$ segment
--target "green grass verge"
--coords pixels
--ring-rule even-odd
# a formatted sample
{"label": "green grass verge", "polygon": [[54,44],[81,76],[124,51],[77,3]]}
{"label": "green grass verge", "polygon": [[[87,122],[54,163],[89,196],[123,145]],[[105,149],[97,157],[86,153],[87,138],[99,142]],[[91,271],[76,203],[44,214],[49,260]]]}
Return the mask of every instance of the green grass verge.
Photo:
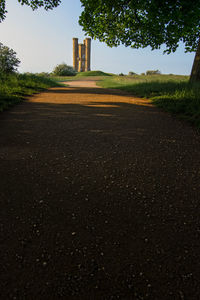
{"label": "green grass verge", "polygon": [[77,76],[81,77],[88,76],[111,76],[111,74],[103,72],[98,70],[99,71],[93,71],[81,72],[76,75]]}
{"label": "green grass verge", "polygon": [[136,75],[132,76],[115,76],[107,78],[97,83],[104,88],[112,88],[119,89],[127,91],[136,96],[141,97],[147,98],[151,99],[153,103],[159,107],[180,117],[189,121],[200,129],[200,84],[189,84],[189,76],[169,75],[157,75],[147,76]]}
{"label": "green grass verge", "polygon": [[33,74],[11,74],[6,76],[0,75],[0,111],[7,109],[11,106],[15,104],[20,102],[28,96],[33,95],[31,94],[37,93],[50,87],[56,86],[60,86],[60,84],[56,82],[52,79],[41,76],[37,76]]}
{"label": "green grass verge", "polygon": [[[81,72],[76,74],[78,75],[74,76],[57,76],[51,75],[51,77],[49,77],[58,82],[64,82],[74,80],[79,80],[84,78],[82,77],[101,77],[101,79],[104,77],[108,77],[114,75],[112,74],[107,73],[100,71],[90,71],[86,72]],[[99,80],[100,80],[100,78],[96,78]]]}

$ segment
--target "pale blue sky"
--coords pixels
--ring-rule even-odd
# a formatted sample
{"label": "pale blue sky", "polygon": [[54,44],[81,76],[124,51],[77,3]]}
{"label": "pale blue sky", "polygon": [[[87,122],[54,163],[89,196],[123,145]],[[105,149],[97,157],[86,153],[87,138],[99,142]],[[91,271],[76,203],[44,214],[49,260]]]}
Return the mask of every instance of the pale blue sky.
{"label": "pale blue sky", "polygon": [[[61,5],[52,11],[47,12],[42,9],[33,12],[29,7],[20,5],[16,0],[7,0],[7,8],[8,12],[7,17],[0,25],[0,34],[2,43],[14,49],[17,53],[18,58],[22,61],[19,70],[21,72],[51,72],[56,65],[65,62],[72,66],[72,38],[77,37],[82,41],[85,37],[84,33],[78,23],[78,18],[81,12],[81,5],[79,0],[63,0]],[[126,73],[133,71],[139,74],[147,70],[158,69],[164,74],[170,73],[188,75],[190,74],[194,57],[194,53],[184,53],[183,44],[175,53],[168,55],[163,55],[163,50],[157,50],[151,51],[150,48],[136,50],[122,46],[115,48],[110,48],[103,43],[96,41],[92,41],[92,69],[115,73]]]}

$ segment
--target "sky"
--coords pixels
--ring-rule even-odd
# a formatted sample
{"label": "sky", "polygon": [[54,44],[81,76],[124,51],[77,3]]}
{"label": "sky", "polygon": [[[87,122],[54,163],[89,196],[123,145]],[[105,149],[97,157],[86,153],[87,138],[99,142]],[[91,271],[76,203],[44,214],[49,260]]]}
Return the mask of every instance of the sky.
{"label": "sky", "polygon": [[[78,22],[82,9],[81,4],[79,0],[63,0],[60,6],[51,11],[46,11],[41,8],[33,12],[30,7],[20,5],[17,0],[6,0],[8,13],[6,18],[0,25],[0,42],[14,50],[21,61],[19,72],[51,72],[59,64],[64,62],[69,65],[73,65],[72,50],[72,37],[78,37],[81,44],[86,36]],[[176,52],[169,55],[163,53],[164,47],[160,50],[156,50],[152,51],[149,47],[144,49],[133,49],[122,45],[116,48],[110,48],[105,43],[101,43],[96,40],[92,40],[91,69],[118,74],[122,73],[126,74],[130,71],[140,74],[149,70],[160,70],[162,74],[173,74],[190,75],[195,53],[184,53],[184,45],[181,44]]]}

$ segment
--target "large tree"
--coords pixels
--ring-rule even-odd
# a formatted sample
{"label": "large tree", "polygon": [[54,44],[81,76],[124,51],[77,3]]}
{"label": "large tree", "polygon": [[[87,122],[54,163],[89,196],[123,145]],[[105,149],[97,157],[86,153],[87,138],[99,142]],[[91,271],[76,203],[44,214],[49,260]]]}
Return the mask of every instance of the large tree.
{"label": "large tree", "polygon": [[7,74],[12,73],[16,71],[20,63],[20,60],[17,58],[16,53],[14,50],[6,46],[4,46],[1,42],[0,45],[0,74]]}
{"label": "large tree", "polygon": [[[104,42],[111,47],[121,44],[135,48],[143,48],[149,46],[153,49],[159,49],[163,44],[166,45],[165,53],[175,52],[180,42],[184,42],[186,52],[197,51],[194,62],[191,75],[191,81],[200,81],[200,44],[199,40],[200,34],[200,0],[191,1],[189,0],[94,0],[80,0],[84,9],[80,17],[79,22],[85,32],[93,38]],[[62,0],[17,0],[19,3],[28,5],[35,9],[42,6],[46,9],[51,9],[58,6]],[[0,0],[0,22],[5,18],[6,10],[5,6],[6,0]]]}
{"label": "large tree", "polygon": [[[61,0],[16,0],[22,5],[26,5],[30,6],[33,10],[37,9],[39,7],[43,7],[47,10],[52,9],[58,6],[61,2]],[[6,8],[6,0],[0,0],[0,22],[5,19],[6,13],[7,13]]]}
{"label": "large tree", "polygon": [[84,31],[93,38],[103,42],[110,46],[117,46],[122,43],[126,46],[130,46],[134,48],[143,48],[149,46],[153,49],[159,49],[163,44],[166,45],[165,53],[175,52],[180,42],[184,42],[186,52],[197,51],[191,75],[191,81],[200,81],[200,46],[199,42],[200,30],[200,0],[191,1],[187,0],[94,0],[81,0],[84,10],[80,17],[79,23],[83,26]]}

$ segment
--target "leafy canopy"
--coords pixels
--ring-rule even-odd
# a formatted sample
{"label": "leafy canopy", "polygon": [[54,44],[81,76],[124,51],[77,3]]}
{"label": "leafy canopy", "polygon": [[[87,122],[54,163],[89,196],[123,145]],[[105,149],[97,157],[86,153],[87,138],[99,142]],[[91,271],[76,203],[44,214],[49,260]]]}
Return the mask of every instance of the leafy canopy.
{"label": "leafy canopy", "polygon": [[83,26],[83,30],[91,37],[105,43],[109,46],[117,46],[121,44],[135,48],[143,48],[149,46],[153,49],[159,49],[162,44],[166,44],[166,53],[175,52],[181,40],[185,45],[185,51],[196,51],[200,32],[200,0],[191,1],[187,0],[101,0],[81,0],[84,10],[80,17],[79,23]]}
{"label": "leafy canopy", "polygon": [[[52,9],[58,6],[61,2],[61,0],[17,0],[21,5],[25,5],[24,4],[29,6],[34,10],[38,8],[39,7],[43,7],[47,10]],[[3,19],[4,21],[7,12],[6,9],[6,0],[0,0],[0,21],[1,23]]]}
{"label": "leafy canopy", "polygon": [[53,73],[53,75],[60,76],[74,76],[76,75],[76,71],[74,70],[72,66],[68,66],[67,64],[63,63],[58,65],[54,68]]}
{"label": "leafy canopy", "polygon": [[[180,41],[184,42],[186,51],[196,51],[200,34],[200,0],[191,1],[189,0],[94,0],[80,0],[84,9],[80,17],[79,22],[86,34],[93,38],[105,43],[109,46],[117,46],[121,44],[135,48],[143,48],[149,46],[154,50],[160,48],[162,44],[166,44],[166,53],[174,52],[177,48]],[[39,7],[43,7],[47,10],[57,7],[61,2],[61,0],[15,0],[21,4],[30,6],[33,10]],[[7,12],[5,5],[7,0],[0,0],[0,22],[4,19]]]}
{"label": "leafy canopy", "polygon": [[20,61],[16,56],[16,52],[12,49],[6,46],[4,46],[1,42],[0,45],[0,73],[3,74],[7,74],[12,73],[16,71],[17,71],[17,67],[19,66],[20,62]]}

